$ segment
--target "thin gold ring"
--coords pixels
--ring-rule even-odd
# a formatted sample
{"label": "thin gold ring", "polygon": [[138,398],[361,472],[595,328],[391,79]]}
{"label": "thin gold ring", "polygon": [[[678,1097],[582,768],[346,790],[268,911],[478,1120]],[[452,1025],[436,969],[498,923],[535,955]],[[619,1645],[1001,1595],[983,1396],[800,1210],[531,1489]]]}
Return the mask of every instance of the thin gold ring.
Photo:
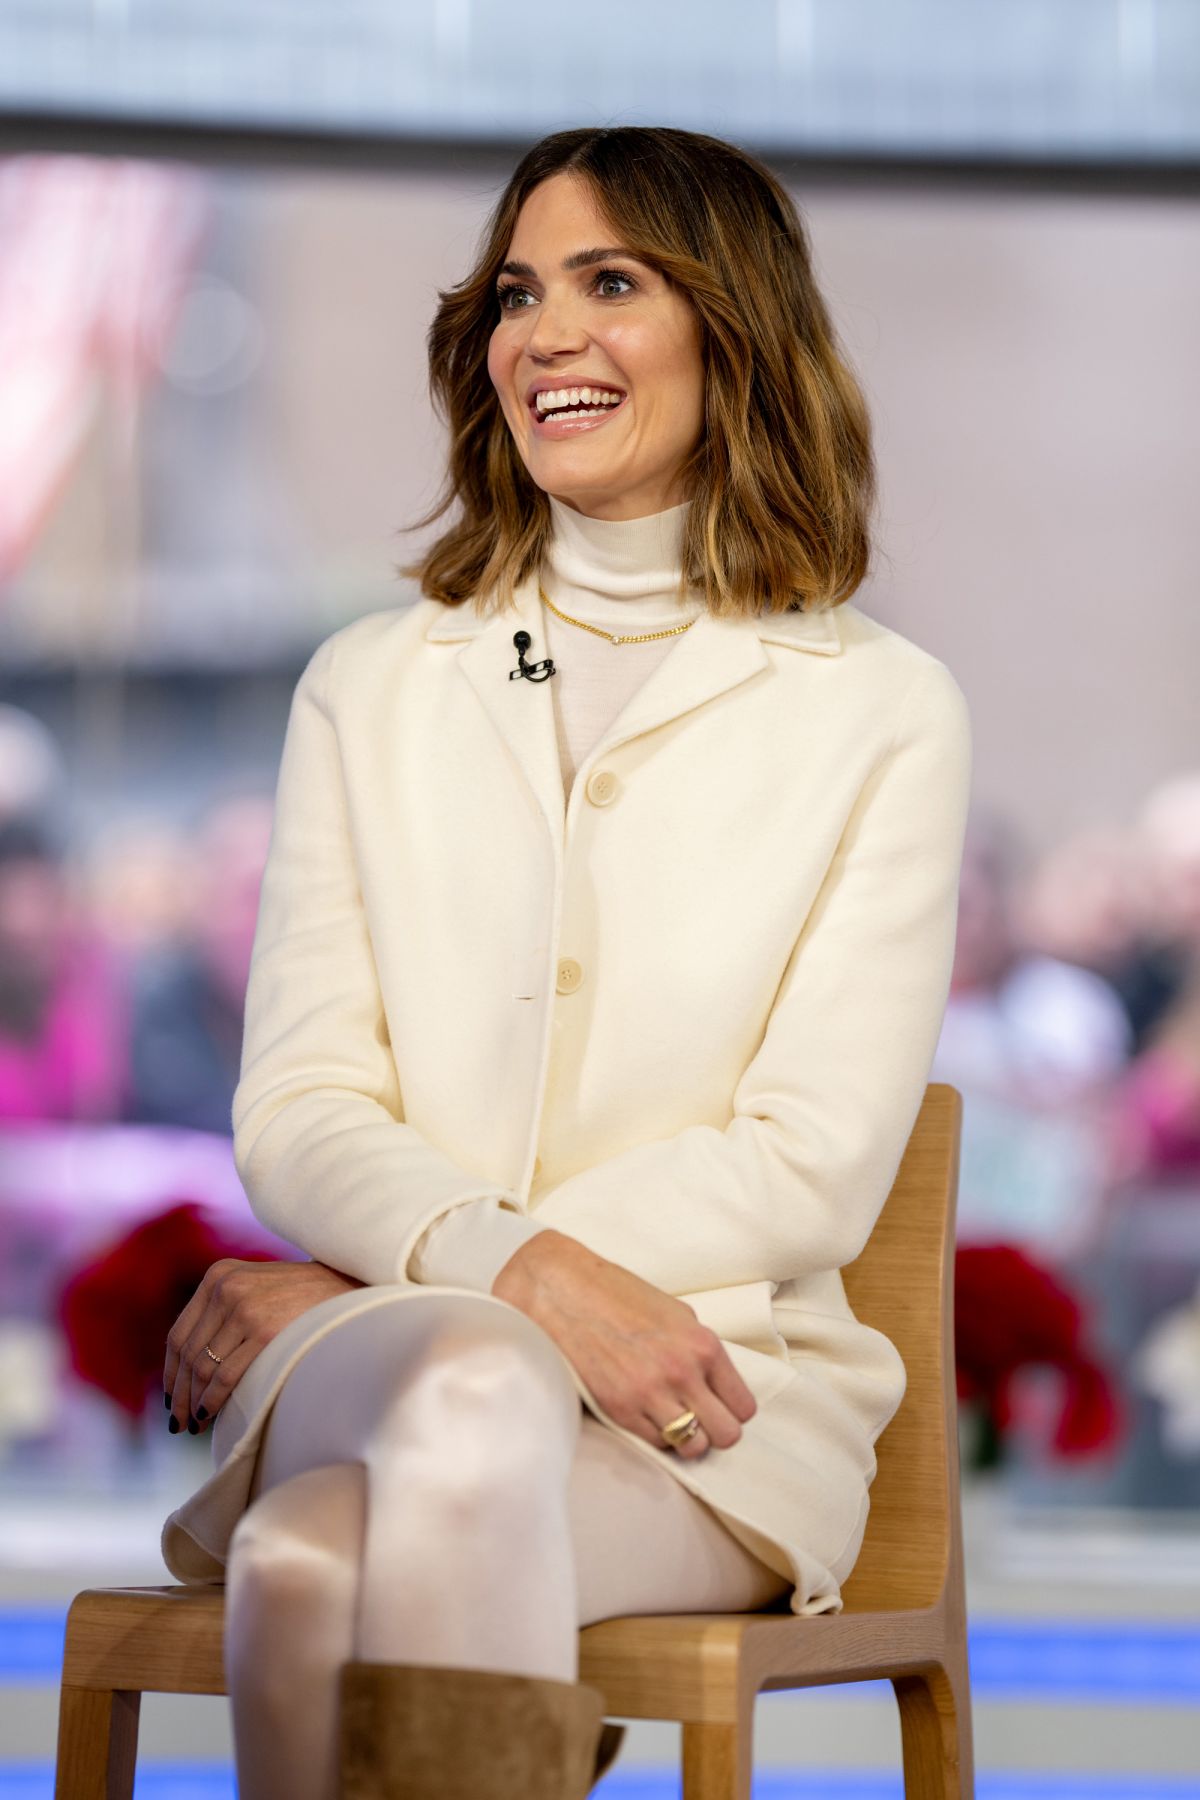
{"label": "thin gold ring", "polygon": [[222,1360],[222,1358],[211,1351],[210,1347],[204,1346],[205,1354],[209,1356],[214,1362],[220,1364]]}
{"label": "thin gold ring", "polygon": [[689,1409],[667,1424],[660,1428],[661,1434],[670,1447],[676,1448],[681,1444],[688,1441],[700,1428],[696,1414]]}

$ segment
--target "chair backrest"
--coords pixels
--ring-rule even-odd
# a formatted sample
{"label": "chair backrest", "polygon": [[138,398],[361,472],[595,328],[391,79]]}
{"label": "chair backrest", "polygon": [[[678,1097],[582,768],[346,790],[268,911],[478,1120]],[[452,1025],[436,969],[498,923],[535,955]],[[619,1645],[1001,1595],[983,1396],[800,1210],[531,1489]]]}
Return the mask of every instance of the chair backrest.
{"label": "chair backrest", "polygon": [[900,1407],[876,1443],[878,1469],[870,1490],[870,1511],[861,1552],[842,1590],[846,1612],[932,1606],[942,1591],[953,1547],[960,1553],[958,1423],[953,1330],[954,1256],[962,1102],[958,1090],[946,1083],[930,1083],[889,1196],[864,1251],[842,1271],[846,1294],[857,1319],[882,1331],[898,1348],[907,1369],[907,1388]]}

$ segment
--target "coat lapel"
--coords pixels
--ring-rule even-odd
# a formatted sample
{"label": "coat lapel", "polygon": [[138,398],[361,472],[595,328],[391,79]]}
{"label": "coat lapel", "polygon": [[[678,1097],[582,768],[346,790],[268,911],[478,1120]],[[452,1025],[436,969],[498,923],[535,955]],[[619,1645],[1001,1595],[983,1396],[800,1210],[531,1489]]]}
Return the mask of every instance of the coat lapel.
{"label": "coat lapel", "polygon": [[524,655],[529,664],[544,660],[547,650],[536,580],[528,579],[515,587],[513,606],[482,619],[467,605],[459,606],[437,622],[426,634],[429,641],[467,640],[456,661],[535,797],[556,847],[563,841],[564,811],[563,786],[552,702],[545,682],[508,678],[518,667],[518,653],[513,642],[514,634],[524,627],[532,640]]}
{"label": "coat lapel", "polygon": [[[547,657],[544,619],[535,576],[515,586],[512,607],[483,619],[467,605],[446,609],[425,634],[428,642],[462,643],[456,661],[534,795],[556,845],[562,842],[564,811],[562,776],[551,697],[538,692],[546,683],[508,677],[519,666],[513,635],[523,627],[532,638],[525,659],[533,664]],[[796,612],[730,620],[702,612],[632,696],[589,754],[589,758],[656,728],[750,679],[770,665],[765,641],[831,656],[843,649],[834,609],[811,613]]]}

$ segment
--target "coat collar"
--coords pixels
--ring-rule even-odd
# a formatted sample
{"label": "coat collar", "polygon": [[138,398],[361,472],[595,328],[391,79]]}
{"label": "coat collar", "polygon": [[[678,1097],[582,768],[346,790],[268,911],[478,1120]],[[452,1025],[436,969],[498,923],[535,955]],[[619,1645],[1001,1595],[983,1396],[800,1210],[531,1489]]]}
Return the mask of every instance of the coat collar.
{"label": "coat collar", "polygon": [[[843,643],[837,627],[836,607],[819,611],[778,613],[730,621],[714,621],[711,614],[701,614],[688,637],[693,639],[702,621],[714,622],[753,632],[760,639],[822,654],[839,654]],[[532,576],[515,587],[513,608],[483,618],[467,603],[445,609],[424,634],[430,642],[465,642],[494,627],[499,629],[511,619],[511,629],[506,640],[511,648],[511,633],[523,625],[535,639],[528,656],[535,661],[536,634],[542,625],[542,612]]]}
{"label": "coat collar", "polygon": [[[536,663],[547,654],[544,619],[535,575],[516,585],[510,608],[481,618],[468,603],[442,610],[424,634],[428,643],[463,644],[456,661],[529,784],[557,845],[561,845],[564,814],[562,777],[552,706],[537,703],[537,690],[546,684],[507,679],[518,664],[512,635],[523,627],[531,636],[526,660]],[[703,611],[636,691],[587,756],[589,763],[631,738],[646,733],[737,686],[769,666],[765,642],[825,655],[838,655],[843,647],[835,609],[809,613],[796,612],[730,620]]]}

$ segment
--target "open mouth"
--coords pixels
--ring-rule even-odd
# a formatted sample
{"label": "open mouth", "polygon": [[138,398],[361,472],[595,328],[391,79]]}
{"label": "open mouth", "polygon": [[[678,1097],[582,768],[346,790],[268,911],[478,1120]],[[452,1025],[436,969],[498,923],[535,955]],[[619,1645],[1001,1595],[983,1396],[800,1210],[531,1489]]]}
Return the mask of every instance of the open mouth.
{"label": "open mouth", "polygon": [[539,435],[560,436],[602,425],[624,406],[627,397],[623,390],[585,385],[541,390],[527,402],[530,416]]}

